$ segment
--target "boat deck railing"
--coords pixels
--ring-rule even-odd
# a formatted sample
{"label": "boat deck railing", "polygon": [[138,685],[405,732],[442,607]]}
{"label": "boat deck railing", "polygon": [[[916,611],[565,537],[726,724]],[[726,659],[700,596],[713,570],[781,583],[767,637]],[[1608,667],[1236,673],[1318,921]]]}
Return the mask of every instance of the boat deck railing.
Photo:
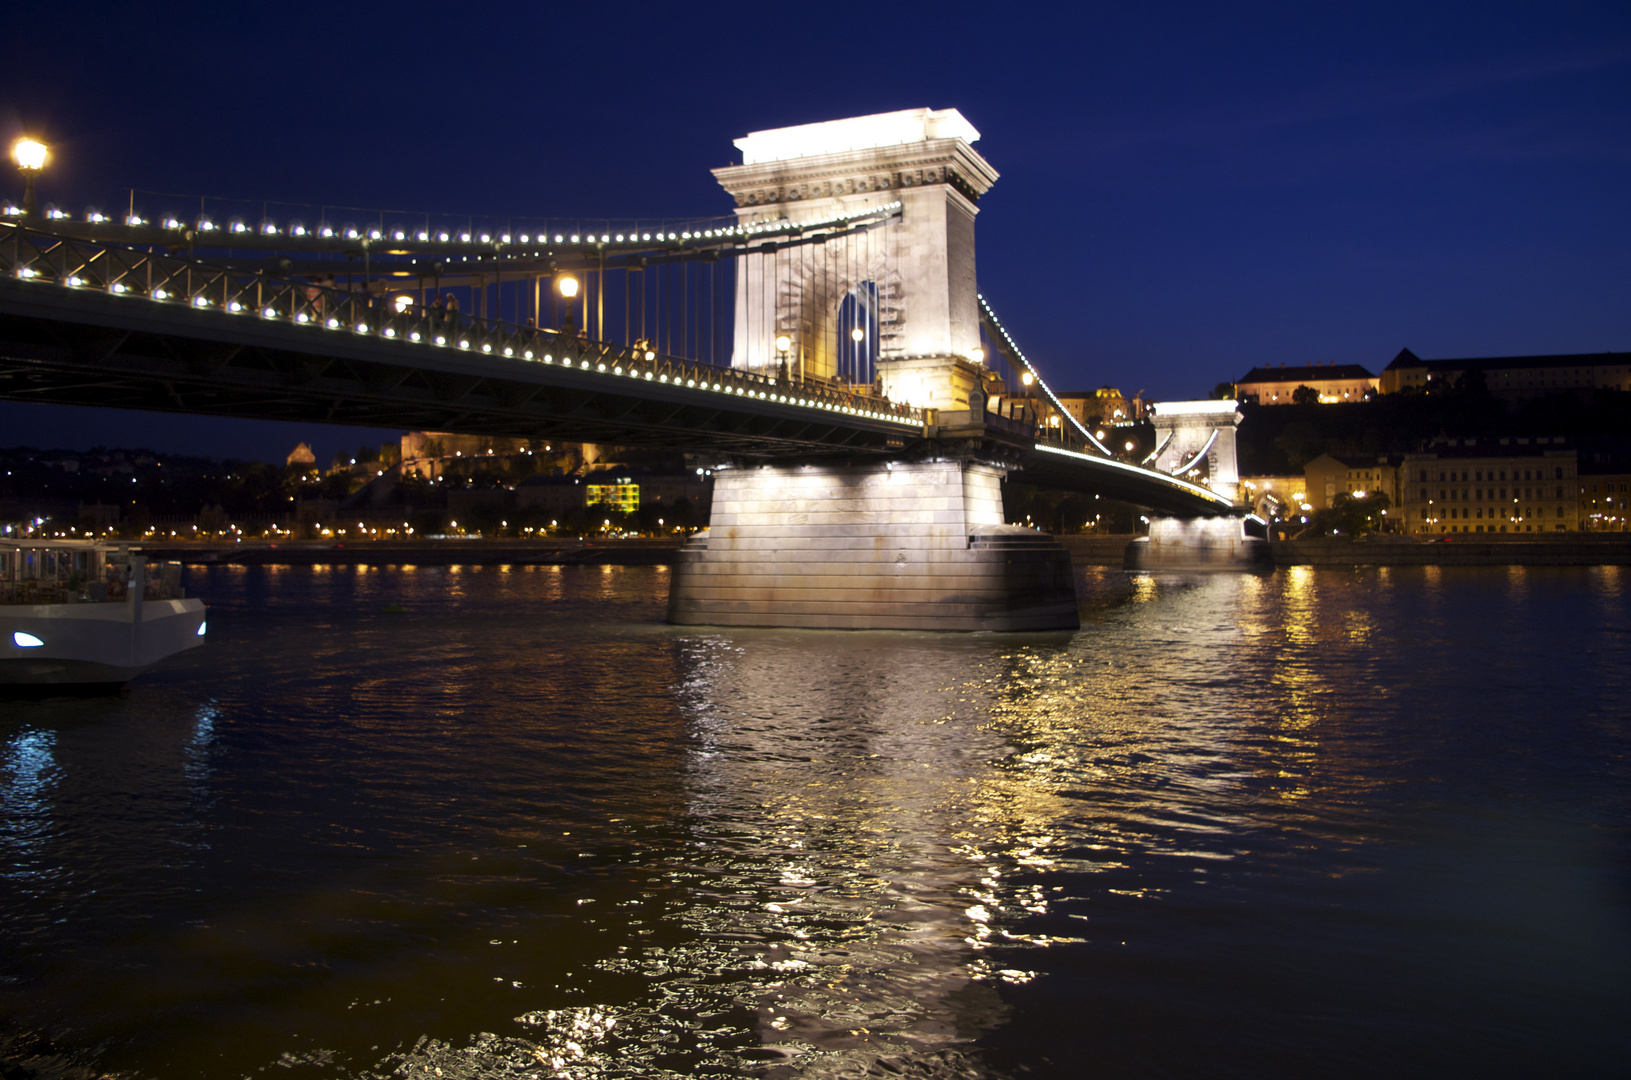
{"label": "boat deck railing", "polygon": [[[119,564],[107,566],[105,576],[99,578],[71,574],[61,578],[0,580],[0,605],[36,605],[117,602],[127,600],[129,593],[129,567]],[[175,562],[149,564],[146,569],[143,593],[144,601],[185,599],[185,591],[180,582],[180,564]]]}

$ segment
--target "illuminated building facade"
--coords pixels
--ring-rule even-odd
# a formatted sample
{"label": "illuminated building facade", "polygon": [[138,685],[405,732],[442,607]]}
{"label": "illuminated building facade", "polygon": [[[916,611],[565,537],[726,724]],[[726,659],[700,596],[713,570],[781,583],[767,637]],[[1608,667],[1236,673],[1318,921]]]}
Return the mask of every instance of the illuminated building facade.
{"label": "illuminated building facade", "polygon": [[1261,405],[1294,404],[1294,395],[1298,388],[1305,386],[1316,392],[1321,404],[1361,401],[1378,388],[1378,379],[1362,366],[1354,364],[1313,364],[1299,366],[1257,367],[1252,369],[1236,383],[1236,396],[1241,400],[1254,400]]}
{"label": "illuminated building facade", "polygon": [[1129,401],[1118,389],[1107,386],[1091,391],[1059,392],[1058,397],[1060,403],[1068,413],[1085,426],[1090,427],[1097,424],[1113,425],[1134,422],[1142,418],[1143,402],[1139,397]]}
{"label": "illuminated building facade", "polygon": [[1399,503],[1397,466],[1386,458],[1373,455],[1341,455],[1323,454],[1304,465],[1304,486],[1307,505],[1317,510],[1331,507],[1338,493],[1357,495],[1379,492],[1387,495],[1392,506]]}
{"label": "illuminated building facade", "polygon": [[1468,439],[1437,444],[1430,451],[1406,455],[1400,467],[1401,508],[1404,531],[1415,533],[1519,533],[1574,531],[1581,526],[1581,499],[1576,450],[1565,446],[1563,438],[1501,439],[1492,441]]}
{"label": "illuminated building facade", "polygon": [[591,482],[583,485],[586,506],[604,506],[622,512],[633,512],[640,507],[640,486],[630,477],[600,477],[598,482]]}

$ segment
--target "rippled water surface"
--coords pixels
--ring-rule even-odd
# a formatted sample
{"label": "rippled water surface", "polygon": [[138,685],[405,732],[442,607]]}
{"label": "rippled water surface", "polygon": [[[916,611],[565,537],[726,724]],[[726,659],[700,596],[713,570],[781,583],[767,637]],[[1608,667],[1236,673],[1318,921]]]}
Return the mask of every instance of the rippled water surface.
{"label": "rippled water surface", "polygon": [[1082,582],[1083,630],[1046,636],[704,630],[664,626],[664,568],[220,569],[189,571],[188,587],[211,603],[210,641],[112,698],[0,704],[0,1062],[6,1077],[635,1077],[1620,1076],[1631,1045],[1631,571],[1616,569],[1281,571],[1269,576],[1153,577],[1090,570]]}

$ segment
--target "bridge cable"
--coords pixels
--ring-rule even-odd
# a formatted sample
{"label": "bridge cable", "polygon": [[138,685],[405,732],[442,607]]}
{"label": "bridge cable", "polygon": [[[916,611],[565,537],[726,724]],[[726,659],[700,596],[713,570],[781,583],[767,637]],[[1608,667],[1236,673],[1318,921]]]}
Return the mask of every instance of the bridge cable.
{"label": "bridge cable", "polygon": [[1040,373],[1019,348],[982,293],[976,295],[982,311],[982,321],[993,333],[993,339],[1007,345],[1005,352],[1012,358],[1017,358],[1061,415],[1080,434],[1083,439],[1108,457],[1114,457],[1113,453],[1090,431],[1067,410],[1042,377]]}

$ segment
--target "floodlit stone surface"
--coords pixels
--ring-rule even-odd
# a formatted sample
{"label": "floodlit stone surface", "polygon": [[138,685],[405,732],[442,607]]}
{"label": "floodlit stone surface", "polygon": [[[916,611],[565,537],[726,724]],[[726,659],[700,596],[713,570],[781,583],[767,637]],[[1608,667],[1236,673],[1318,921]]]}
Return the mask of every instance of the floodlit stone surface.
{"label": "floodlit stone surface", "polygon": [[1151,518],[1148,537],[1132,541],[1127,548],[1125,567],[1130,570],[1223,571],[1273,569],[1273,556],[1270,544],[1264,539],[1247,535],[1244,520],[1239,518]]}
{"label": "floodlit stone surface", "polygon": [[864,466],[793,466],[723,470],[717,474],[711,527],[680,552],[671,587],[668,619],[677,624],[870,629],[1001,630],[1073,629],[1079,624],[1069,555],[1050,536],[1003,524],[999,470],[979,463],[938,462]]}
{"label": "floodlit stone surface", "polygon": [[1150,467],[1172,475],[1185,476],[1194,467],[1205,475],[1195,481],[1234,501],[1240,501],[1240,482],[1237,453],[1236,429],[1242,419],[1235,401],[1157,402],[1153,407],[1153,419],[1159,452]]}
{"label": "floodlit stone surface", "polygon": [[924,109],[755,133],[738,141],[745,163],[713,170],[715,177],[736,201],[738,221],[747,226],[809,222],[876,211],[899,201],[899,216],[882,225],[805,244],[779,243],[738,257],[733,365],[758,370],[777,367],[782,359],[773,342],[782,333],[794,342],[787,361],[794,372],[829,378],[839,372],[839,311],[847,298],[867,308],[878,335],[874,357],[884,360],[918,357],[966,357],[980,344],[973,226],[979,200],[999,176],[971,144],[979,135],[956,111]]}

